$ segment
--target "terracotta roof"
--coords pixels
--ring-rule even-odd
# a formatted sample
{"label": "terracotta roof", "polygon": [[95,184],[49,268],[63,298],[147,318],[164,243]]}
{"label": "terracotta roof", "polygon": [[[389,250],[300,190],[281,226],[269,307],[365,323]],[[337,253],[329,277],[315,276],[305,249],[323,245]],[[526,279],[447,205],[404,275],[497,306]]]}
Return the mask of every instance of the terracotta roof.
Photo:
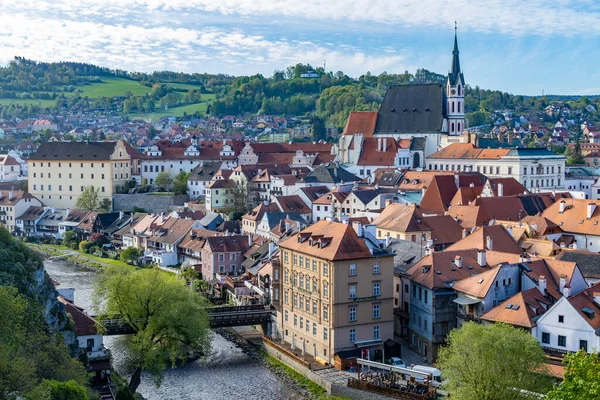
{"label": "terracotta roof", "polygon": [[329,188],[326,186],[320,185],[318,186],[312,186],[300,188],[299,190],[303,192],[309,200],[309,201],[313,202],[329,192]]}
{"label": "terracotta roof", "polygon": [[491,186],[495,196],[498,196],[498,185],[501,184],[503,185],[503,196],[510,196],[522,194],[526,192],[527,190],[522,184],[515,179],[511,177],[507,178],[489,178],[488,181]]}
{"label": "terracotta roof", "polygon": [[0,190],[0,206],[13,206],[19,202],[20,200],[25,199],[34,198],[34,196],[29,193],[19,190]]}
{"label": "terracotta roof", "polygon": [[86,215],[86,217],[77,225],[76,229],[85,231],[90,232],[91,232],[95,221],[98,214],[98,212],[93,211]]}
{"label": "terracotta roof", "polygon": [[36,206],[30,206],[21,216],[17,217],[17,220],[30,221],[32,221],[38,219],[43,213],[45,209],[43,206],[38,207]]}
{"label": "terracotta roof", "polygon": [[445,214],[451,216],[456,219],[457,219],[459,224],[464,228],[471,229],[475,227],[484,225],[489,219],[487,215],[484,211],[482,207],[470,205],[464,205],[460,206],[456,205],[451,207]]}
{"label": "terracotta roof", "polygon": [[465,278],[455,283],[452,287],[452,289],[478,298],[484,298],[493,284],[496,278],[498,273],[502,267],[498,266],[482,273]]}
{"label": "terracotta roof", "polygon": [[[501,252],[517,254],[524,254],[520,246],[503,226],[499,225],[493,225],[491,226],[483,226],[478,228],[472,233],[449,247],[448,250],[474,249],[499,251]],[[492,240],[492,248],[488,248],[487,243],[487,239],[489,236]]]}
{"label": "terracotta roof", "polygon": [[[598,225],[600,221],[600,200],[596,201],[592,200],[578,199],[565,199],[556,202],[545,210],[542,215],[559,226],[564,232],[596,235],[600,235],[600,225]],[[596,205],[594,211],[588,220],[587,213],[588,204],[592,204]],[[565,205],[565,211],[560,213],[560,206],[563,201]]]}
{"label": "terracotta roof", "polygon": [[[529,329],[537,324],[532,320],[537,316],[542,315],[552,304],[551,300],[543,295],[537,288],[532,288],[518,293],[479,317],[479,319],[494,322],[500,322]],[[510,309],[507,305],[511,305]]]}
{"label": "terracotta roof", "polygon": [[279,212],[279,206],[274,202],[270,202],[266,206],[264,202],[261,203],[242,217],[244,219],[252,220],[257,221],[261,220],[265,212]]}
{"label": "terracotta roof", "polygon": [[573,306],[591,327],[598,332],[600,328],[600,305],[594,301],[594,295],[600,297],[600,281],[594,285],[573,296],[568,298],[569,303]]}
{"label": "terracotta roof", "polygon": [[280,248],[292,250],[312,255],[312,256],[332,261],[368,258],[372,256],[370,250],[362,239],[358,237],[356,233],[352,227],[346,224],[321,220],[279,244]]}
{"label": "terracotta roof", "polygon": [[377,229],[381,229],[390,230],[396,232],[418,232],[432,230],[428,226],[423,223],[423,217],[419,208],[415,204],[407,205],[396,203],[391,203],[385,207],[385,208],[373,222],[373,224],[377,226]]}
{"label": "terracotta roof", "polygon": [[154,223],[148,228],[152,231],[160,234],[154,234],[147,240],[169,244],[174,244],[187,234],[196,221],[178,218],[169,217],[160,225]]}
{"label": "terracotta roof", "polygon": [[349,191],[344,192],[340,192],[336,186],[335,188],[330,191],[319,198],[317,200],[313,201],[313,204],[321,204],[327,205],[331,204],[332,200],[332,198],[334,198],[340,203],[341,203],[348,197],[351,192]]}
{"label": "terracotta roof", "polygon": [[244,235],[237,235],[233,236],[224,236],[206,237],[206,247],[211,250],[212,253],[229,252],[241,252],[243,253],[247,251],[249,247],[249,243],[248,236]]}
{"label": "terracotta roof", "polygon": [[279,196],[275,198],[275,202],[279,204],[281,212],[296,212],[300,214],[310,214],[311,210],[303,201],[298,195],[292,195],[288,196]]}
{"label": "terracotta roof", "polygon": [[233,180],[229,179],[218,179],[212,181],[204,187],[208,189],[216,189],[223,188],[232,189],[237,187],[237,186]]}
{"label": "terracotta roof", "polygon": [[19,164],[16,159],[11,156],[7,155],[0,155],[0,165],[19,165]]}
{"label": "terracotta roof", "polygon": [[449,171],[414,171],[410,170],[405,172],[404,176],[402,177],[401,182],[399,186],[399,190],[404,191],[419,191],[423,189],[428,187],[436,176],[443,175],[453,175],[453,172]]}
{"label": "terracotta roof", "polygon": [[63,304],[66,312],[70,315],[73,320],[75,328],[75,332],[77,336],[82,336],[95,335],[99,333],[96,327],[96,321],[93,319],[83,311],[83,308],[78,307],[70,301],[62,296],[58,295],[57,300]]}
{"label": "terracotta roof", "polygon": [[431,183],[425,192],[420,203],[421,208],[427,212],[442,214],[447,210],[457,190],[454,177],[453,175],[435,175],[432,180]]}
{"label": "terracotta roof", "polygon": [[187,249],[191,250],[200,251],[204,245],[206,237],[217,236],[221,234],[218,232],[200,229],[191,229],[185,236],[184,238],[178,245],[179,248]]}
{"label": "terracotta roof", "polygon": [[[395,164],[397,154],[400,147],[398,143],[392,138],[376,138],[365,138],[363,142],[362,150],[358,160],[357,165],[394,166]],[[382,151],[378,151],[379,143],[381,143]]]}
{"label": "terracotta roof", "polygon": [[479,196],[480,196],[484,186],[475,186],[473,187],[466,187],[458,188],[454,196],[450,202],[450,205],[454,206],[461,205],[468,205],[473,201]]}
{"label": "terracotta roof", "polygon": [[434,245],[445,245],[452,244],[462,239],[462,226],[455,221],[451,216],[424,216],[423,219],[424,224],[431,229],[432,238]]}
{"label": "terracotta roof", "polygon": [[475,146],[471,143],[454,143],[428,156],[429,159],[498,159],[509,154],[510,149],[481,149]]}
{"label": "terracotta roof", "polygon": [[364,111],[362,112],[351,112],[346,123],[346,125],[342,134],[344,135],[363,134],[365,138],[372,137],[376,125],[377,119],[377,111]]}

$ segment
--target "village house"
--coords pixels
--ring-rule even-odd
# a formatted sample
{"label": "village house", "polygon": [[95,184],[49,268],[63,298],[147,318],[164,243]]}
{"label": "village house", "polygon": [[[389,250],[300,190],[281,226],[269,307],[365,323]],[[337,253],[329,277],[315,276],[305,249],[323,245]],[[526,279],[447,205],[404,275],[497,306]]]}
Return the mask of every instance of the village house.
{"label": "village house", "polygon": [[252,236],[238,235],[233,236],[222,236],[206,237],[201,253],[202,267],[202,279],[206,281],[210,281],[217,278],[217,273],[223,280],[227,274],[235,276],[244,273],[242,266],[244,260],[243,255],[252,244]]}
{"label": "village house", "polygon": [[41,207],[42,203],[34,196],[29,193],[19,190],[0,190],[0,224],[6,227],[10,232],[14,232],[17,225],[17,219],[27,211],[31,206]]}

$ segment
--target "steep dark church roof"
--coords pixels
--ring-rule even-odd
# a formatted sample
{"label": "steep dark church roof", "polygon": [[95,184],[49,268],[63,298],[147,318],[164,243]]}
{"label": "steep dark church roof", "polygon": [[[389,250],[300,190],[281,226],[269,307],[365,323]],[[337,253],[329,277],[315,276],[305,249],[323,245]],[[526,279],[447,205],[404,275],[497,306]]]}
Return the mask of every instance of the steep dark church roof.
{"label": "steep dark church roof", "polygon": [[441,132],[444,118],[446,114],[444,86],[437,84],[413,84],[394,86],[388,89],[379,110],[375,129],[375,133],[430,133]]}
{"label": "steep dark church roof", "polygon": [[453,58],[451,68],[448,77],[450,85],[455,86],[458,82],[460,76],[460,80],[463,84],[465,82],[463,74],[460,67],[459,52],[457,40],[456,27],[455,28],[455,33],[453,53]]}

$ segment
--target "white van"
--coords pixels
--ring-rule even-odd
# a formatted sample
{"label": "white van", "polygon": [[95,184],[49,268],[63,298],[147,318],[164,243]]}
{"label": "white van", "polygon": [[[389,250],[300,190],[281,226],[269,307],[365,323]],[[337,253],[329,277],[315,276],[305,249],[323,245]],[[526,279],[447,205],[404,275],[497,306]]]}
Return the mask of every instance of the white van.
{"label": "white van", "polygon": [[[432,386],[437,386],[441,385],[442,381],[441,376],[441,371],[438,369],[433,367],[418,365],[414,365],[411,369],[416,372],[427,374],[432,376],[432,381],[430,382]],[[425,380],[421,377],[415,377],[416,381],[422,382]]]}

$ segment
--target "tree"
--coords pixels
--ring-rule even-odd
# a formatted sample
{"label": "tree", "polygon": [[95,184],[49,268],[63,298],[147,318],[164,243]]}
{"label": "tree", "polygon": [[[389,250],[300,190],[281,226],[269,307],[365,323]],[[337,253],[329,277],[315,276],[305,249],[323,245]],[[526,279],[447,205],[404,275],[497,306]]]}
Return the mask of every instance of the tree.
{"label": "tree", "polygon": [[171,185],[173,181],[173,180],[169,174],[170,173],[164,172],[160,172],[157,176],[154,182],[157,187],[168,190],[168,189]]}
{"label": "tree", "polygon": [[325,140],[327,136],[326,129],[323,119],[320,118],[316,116],[313,116],[312,121],[312,139],[315,141]]}
{"label": "tree", "polygon": [[578,352],[569,354],[564,358],[565,370],[564,380],[560,386],[555,386],[553,390],[548,393],[547,398],[550,400],[566,400],[595,399],[600,398],[600,353],[597,352],[588,354],[583,350],[579,350]]}
{"label": "tree", "polygon": [[187,173],[183,171],[180,171],[176,176],[173,181],[173,190],[175,195],[182,195],[187,194],[187,182],[190,175],[190,173]]}
{"label": "tree", "polygon": [[164,370],[170,363],[173,367],[178,359],[186,360],[189,350],[204,354],[209,354],[210,342],[208,317],[205,308],[205,300],[197,294],[185,289],[183,282],[156,269],[131,270],[117,267],[105,269],[95,284],[95,298],[97,309],[104,302],[102,317],[114,318],[119,316],[135,331],[127,345],[132,358],[133,374],[129,383],[130,391],[135,392],[140,383],[142,371],[146,371],[154,378],[155,384],[160,385]]}
{"label": "tree", "polygon": [[89,398],[86,392],[86,387],[72,380],[65,382],[61,382],[54,380],[43,380],[41,384],[25,396],[29,400],[88,400]]}
{"label": "tree", "polygon": [[447,346],[440,349],[438,359],[443,378],[448,380],[445,388],[452,398],[468,400],[501,400],[538,398],[521,392],[519,389],[537,393],[545,393],[550,387],[550,377],[542,375],[546,359],[543,351],[536,339],[524,330],[520,330],[504,324],[497,324],[484,326],[470,321],[460,329],[453,329],[448,336]]}
{"label": "tree", "polygon": [[112,209],[112,202],[109,198],[105,198],[101,200],[98,206],[99,210],[105,212],[110,212]]}
{"label": "tree", "polygon": [[76,205],[77,209],[90,211],[94,210],[98,208],[98,201],[99,191],[95,189],[92,185],[87,186],[77,200]]}
{"label": "tree", "polygon": [[122,250],[119,256],[120,260],[129,263],[134,263],[138,258],[142,256],[142,251],[134,247],[129,247],[123,250]]}
{"label": "tree", "polygon": [[581,146],[579,141],[577,141],[574,145],[572,151],[568,160],[567,161],[568,164],[582,164],[584,163],[584,159],[581,150]]}

